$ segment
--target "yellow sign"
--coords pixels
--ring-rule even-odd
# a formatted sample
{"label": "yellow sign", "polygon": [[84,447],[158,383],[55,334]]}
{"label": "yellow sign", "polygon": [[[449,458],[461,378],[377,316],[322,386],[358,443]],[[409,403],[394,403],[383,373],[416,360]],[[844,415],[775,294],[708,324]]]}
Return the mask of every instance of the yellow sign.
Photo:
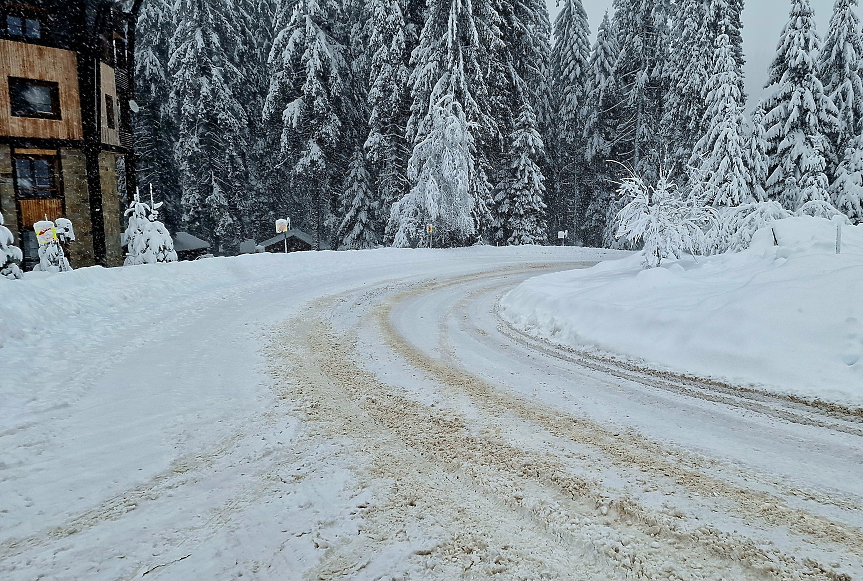
{"label": "yellow sign", "polygon": [[433,234],[434,230],[434,226],[430,224],[428,225],[427,226],[427,233],[429,234]]}
{"label": "yellow sign", "polygon": [[39,245],[42,246],[49,244],[52,242],[57,241],[57,237],[56,228],[53,222],[45,221],[39,221],[34,226],[34,230],[36,234]]}

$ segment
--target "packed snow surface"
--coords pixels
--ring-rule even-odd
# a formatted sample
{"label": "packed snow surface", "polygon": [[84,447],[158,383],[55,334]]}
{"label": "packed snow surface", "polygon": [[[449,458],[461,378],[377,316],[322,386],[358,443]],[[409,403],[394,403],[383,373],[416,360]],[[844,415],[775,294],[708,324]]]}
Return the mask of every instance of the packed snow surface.
{"label": "packed snow surface", "polygon": [[664,261],[660,268],[643,269],[641,255],[602,263],[590,269],[551,274],[526,281],[503,299],[500,310],[506,319],[520,329],[562,345],[600,349],[672,369],[787,394],[860,406],[863,400],[863,226],[843,226],[841,253],[836,255],[836,223],[820,218],[802,217],[778,221],[757,233],[749,250],[742,253]]}

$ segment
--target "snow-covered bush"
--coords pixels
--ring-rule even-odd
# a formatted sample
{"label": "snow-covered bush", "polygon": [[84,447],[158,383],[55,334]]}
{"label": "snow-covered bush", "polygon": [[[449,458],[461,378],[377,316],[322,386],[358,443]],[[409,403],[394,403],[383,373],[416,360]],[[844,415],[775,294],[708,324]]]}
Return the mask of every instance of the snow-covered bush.
{"label": "snow-covered bush", "polygon": [[716,216],[716,210],[706,206],[697,189],[692,189],[685,197],[665,175],[661,174],[655,187],[644,183],[641,177],[633,175],[622,182],[618,193],[629,201],[617,215],[617,227],[616,238],[622,238],[634,244],[643,241],[644,245],[643,253],[645,267],[658,267],[663,259],[679,258],[684,251],[693,254],[703,253],[706,246],[705,230],[711,226]]}
{"label": "snow-covered bush", "polygon": [[775,200],[757,203],[752,203],[722,210],[715,226],[708,234],[710,253],[739,252],[749,248],[757,231],[770,225],[776,221],[794,217],[807,216],[831,220],[836,217],[846,223],[850,222],[847,217],[829,203],[822,201],[808,201],[797,212],[791,213]]}
{"label": "snow-covered bush", "polygon": [[777,220],[788,218],[792,215],[776,201],[765,201],[767,202],[752,203],[726,209],[721,212],[718,220],[708,236],[711,253],[716,254],[726,252],[739,252],[749,248],[755,232]]}
{"label": "snow-covered bush", "polygon": [[63,250],[61,243],[67,243],[75,240],[74,234],[71,230],[71,223],[67,219],[63,224],[63,226],[58,233],[57,228],[53,221],[44,220],[35,223],[34,228],[38,232],[45,232],[54,231],[54,236],[46,243],[39,245],[39,264],[34,267],[34,271],[49,272],[68,272],[73,270]]}
{"label": "snow-covered bush", "polygon": [[2,213],[0,213],[0,278],[17,279],[21,278],[22,274],[19,266],[23,258],[21,250],[14,245],[14,239],[10,230],[5,227]]}
{"label": "snow-covered bush", "polygon": [[141,201],[137,192],[134,199],[124,214],[129,217],[127,229],[123,235],[122,244],[128,248],[124,266],[133,265],[173,262],[178,260],[171,237],[164,225],[158,219],[158,209],[162,206],[161,202],[149,204]]}

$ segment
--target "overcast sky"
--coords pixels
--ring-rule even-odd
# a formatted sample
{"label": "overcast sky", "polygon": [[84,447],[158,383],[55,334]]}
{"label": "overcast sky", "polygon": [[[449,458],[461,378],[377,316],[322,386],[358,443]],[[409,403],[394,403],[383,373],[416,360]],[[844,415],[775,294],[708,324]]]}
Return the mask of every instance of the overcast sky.
{"label": "overcast sky", "polygon": [[[781,31],[788,18],[791,0],[747,0],[744,15],[744,46],[747,62],[745,71],[747,91],[749,98],[749,110],[753,109],[761,97],[766,95],[763,88]],[[590,20],[591,30],[594,36],[606,10],[613,14],[612,0],[582,0]],[[820,38],[824,38],[833,6],[835,0],[810,0],[816,14],[817,28]],[[556,0],[546,0],[550,10],[553,22],[559,10],[556,6]]]}

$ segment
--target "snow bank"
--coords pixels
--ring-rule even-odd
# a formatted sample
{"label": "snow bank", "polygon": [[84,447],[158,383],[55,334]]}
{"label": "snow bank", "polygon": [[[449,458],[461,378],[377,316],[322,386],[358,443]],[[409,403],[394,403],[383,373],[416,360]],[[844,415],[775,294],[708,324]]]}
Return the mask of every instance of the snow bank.
{"label": "snow bank", "polygon": [[[503,316],[518,328],[563,345],[595,348],[649,361],[654,365],[774,391],[859,406],[863,404],[863,226],[843,226],[841,255],[835,255],[836,224],[820,218],[802,217],[782,220],[756,233],[751,249],[741,253],[664,262],[661,268],[643,270],[640,255],[601,264],[587,270],[567,272],[530,279],[506,296],[500,305]],[[774,246],[774,229],[779,246]]]}

